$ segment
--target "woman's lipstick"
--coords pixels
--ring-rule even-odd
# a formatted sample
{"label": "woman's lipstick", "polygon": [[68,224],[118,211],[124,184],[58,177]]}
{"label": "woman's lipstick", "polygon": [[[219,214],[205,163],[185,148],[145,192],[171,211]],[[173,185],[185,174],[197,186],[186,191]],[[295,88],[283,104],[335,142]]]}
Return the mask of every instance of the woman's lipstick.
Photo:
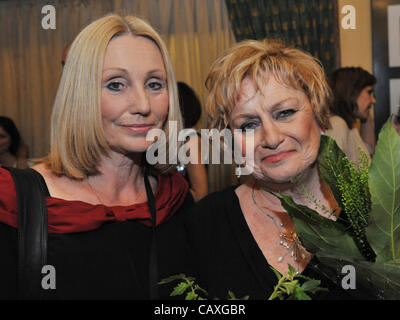
{"label": "woman's lipstick", "polygon": [[135,125],[123,125],[123,128],[126,130],[130,132],[135,133],[141,134],[146,133],[151,129],[153,128],[153,125],[147,124],[139,124]]}
{"label": "woman's lipstick", "polygon": [[288,157],[296,151],[292,150],[290,151],[282,152],[272,155],[265,157],[263,161],[270,163],[276,163]]}

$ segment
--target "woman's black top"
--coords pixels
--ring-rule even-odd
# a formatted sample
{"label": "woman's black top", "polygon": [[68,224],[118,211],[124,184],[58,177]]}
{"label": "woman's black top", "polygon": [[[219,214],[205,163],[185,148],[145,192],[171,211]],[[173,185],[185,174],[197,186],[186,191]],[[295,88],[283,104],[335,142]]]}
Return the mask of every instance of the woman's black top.
{"label": "woman's black top", "polygon": [[[271,295],[278,280],[257,244],[248,226],[241,209],[239,200],[235,192],[237,185],[210,195],[201,200],[192,208],[191,213],[185,217],[185,222],[188,232],[188,238],[196,269],[195,276],[203,288],[209,292],[209,298],[227,299],[229,289],[238,297],[249,295],[250,299],[265,300]],[[345,299],[368,298],[356,290],[345,290],[340,287],[341,280],[344,275],[332,274],[329,269],[325,269],[314,257],[301,274],[321,281],[320,287],[327,288],[330,292],[321,292],[311,295],[312,299]],[[336,284],[330,280],[332,278],[339,284]]]}
{"label": "woman's black top", "polygon": [[[48,255],[47,264],[54,266],[56,273],[56,289],[49,289],[45,291],[45,298],[50,299],[149,299],[149,269],[148,265],[152,232],[152,228],[146,226],[135,220],[106,223],[99,228],[91,231],[66,234],[58,234],[48,233]],[[184,203],[169,220],[157,227],[157,246],[159,279],[183,272],[188,272],[188,256],[182,219],[193,202],[192,196],[189,192]],[[17,275],[17,229],[0,222],[0,299],[17,299],[16,287]],[[172,290],[172,284],[159,287],[160,299],[168,298]]]}

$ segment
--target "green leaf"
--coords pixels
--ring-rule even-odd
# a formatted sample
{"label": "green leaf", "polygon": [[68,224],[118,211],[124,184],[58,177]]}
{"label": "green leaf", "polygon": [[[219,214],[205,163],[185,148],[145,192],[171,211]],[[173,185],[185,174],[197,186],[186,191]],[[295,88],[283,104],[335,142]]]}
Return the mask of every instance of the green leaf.
{"label": "green leaf", "polygon": [[312,279],[302,283],[304,284],[300,287],[305,291],[308,291],[312,292],[320,285],[321,281],[319,280]]}
{"label": "green leaf", "polygon": [[276,269],[271,266],[270,267],[271,269],[274,273],[278,279],[279,280],[280,280],[282,276]]}
{"label": "green leaf", "polygon": [[189,291],[186,296],[185,299],[186,300],[196,300],[197,297],[198,299],[198,294],[194,293],[196,292]]}
{"label": "green leaf", "polygon": [[367,237],[370,244],[377,254],[377,260],[384,262],[400,258],[400,137],[391,125],[390,119],[380,132],[369,174],[369,182],[372,201],[372,209],[370,213],[370,220],[367,229]]}
{"label": "green leaf", "polygon": [[208,292],[204,289],[200,287],[200,286],[196,284],[194,287],[194,290],[197,291],[197,290],[203,293],[203,294],[207,296],[208,294]]}
{"label": "green leaf", "polygon": [[291,197],[283,195],[280,198],[282,206],[283,206],[295,223],[297,233],[302,243],[307,249],[309,251],[318,255],[320,251],[328,252],[333,256],[342,257],[340,256],[364,260],[352,238],[346,231],[345,227],[341,224],[321,216],[315,211],[305,206],[296,204]]}
{"label": "green leaf", "polygon": [[318,163],[321,176],[323,179],[329,186],[333,194],[335,199],[340,207],[343,208],[344,206],[342,202],[341,193],[339,188],[337,184],[337,178],[339,174],[350,175],[349,170],[344,164],[342,160],[345,156],[344,152],[338,147],[335,141],[331,138],[325,135],[321,135],[320,146],[318,156]]}
{"label": "green leaf", "polygon": [[382,263],[377,262],[371,266],[369,266],[366,268],[362,268],[358,267],[357,272],[358,276],[360,275],[364,278],[370,279],[377,294],[380,298],[387,299],[394,299],[398,300],[400,297],[400,263],[392,261],[388,262]]}
{"label": "green leaf", "polygon": [[310,296],[306,294],[305,290],[301,287],[296,287],[295,290],[295,298],[298,300],[311,300],[311,298]]}
{"label": "green leaf", "polygon": [[175,296],[183,294],[189,287],[190,289],[191,283],[184,282],[180,282],[174,289],[170,295],[171,296]]}
{"label": "green leaf", "polygon": [[289,273],[288,273],[291,278],[292,280],[293,278],[296,274],[297,272],[295,268],[289,264],[288,263],[288,267]]}
{"label": "green leaf", "polygon": [[298,281],[296,280],[292,280],[294,281],[289,281],[282,283],[282,287],[284,288],[287,295],[290,295],[294,293],[295,289],[298,284]]}
{"label": "green leaf", "polygon": [[361,152],[360,163],[352,163],[338,146],[334,140],[326,136],[322,136],[318,158],[318,167],[322,178],[329,186],[336,200],[341,208],[344,209],[343,216],[341,215],[338,220],[345,218],[346,224],[349,228],[349,233],[355,242],[358,249],[367,260],[374,261],[376,256],[368,242],[365,233],[365,229],[368,223],[371,206],[371,197],[368,185],[368,172],[369,162],[366,154]]}
{"label": "green leaf", "polygon": [[275,300],[273,299],[280,298],[278,299],[283,300],[284,292],[281,291],[281,290],[277,290],[273,292],[268,299],[269,300]]}
{"label": "green leaf", "polygon": [[247,295],[241,298],[235,296],[235,294],[231,291],[229,289],[228,294],[228,300],[247,300],[249,299],[249,295]]}

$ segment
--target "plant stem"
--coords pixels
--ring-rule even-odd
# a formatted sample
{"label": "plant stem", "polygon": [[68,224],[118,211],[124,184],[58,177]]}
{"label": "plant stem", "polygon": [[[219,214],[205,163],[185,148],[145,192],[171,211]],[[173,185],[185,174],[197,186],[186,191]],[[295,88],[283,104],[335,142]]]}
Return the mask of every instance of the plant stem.
{"label": "plant stem", "polygon": [[279,280],[278,283],[274,288],[274,291],[273,292],[268,299],[268,300],[272,300],[276,298],[278,295],[279,290],[282,283],[286,280],[286,275],[288,274],[283,275]]}

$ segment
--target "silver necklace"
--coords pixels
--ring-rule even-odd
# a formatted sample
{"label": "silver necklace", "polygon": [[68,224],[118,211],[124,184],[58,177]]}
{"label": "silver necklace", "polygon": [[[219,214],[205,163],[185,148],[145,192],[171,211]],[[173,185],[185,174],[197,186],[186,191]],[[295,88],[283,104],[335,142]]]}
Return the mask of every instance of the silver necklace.
{"label": "silver necklace", "polygon": [[256,183],[254,183],[252,189],[252,198],[253,202],[261,213],[265,214],[269,218],[273,221],[274,224],[277,228],[279,232],[279,244],[283,247],[288,250],[286,253],[278,257],[277,262],[280,263],[284,260],[286,256],[290,255],[294,260],[297,264],[297,272],[299,269],[300,260],[305,260],[310,255],[305,249],[302,245],[296,233],[297,232],[291,232],[289,235],[283,232],[284,224],[282,223],[278,223],[275,218],[263,209],[257,202],[255,196],[255,187]]}

